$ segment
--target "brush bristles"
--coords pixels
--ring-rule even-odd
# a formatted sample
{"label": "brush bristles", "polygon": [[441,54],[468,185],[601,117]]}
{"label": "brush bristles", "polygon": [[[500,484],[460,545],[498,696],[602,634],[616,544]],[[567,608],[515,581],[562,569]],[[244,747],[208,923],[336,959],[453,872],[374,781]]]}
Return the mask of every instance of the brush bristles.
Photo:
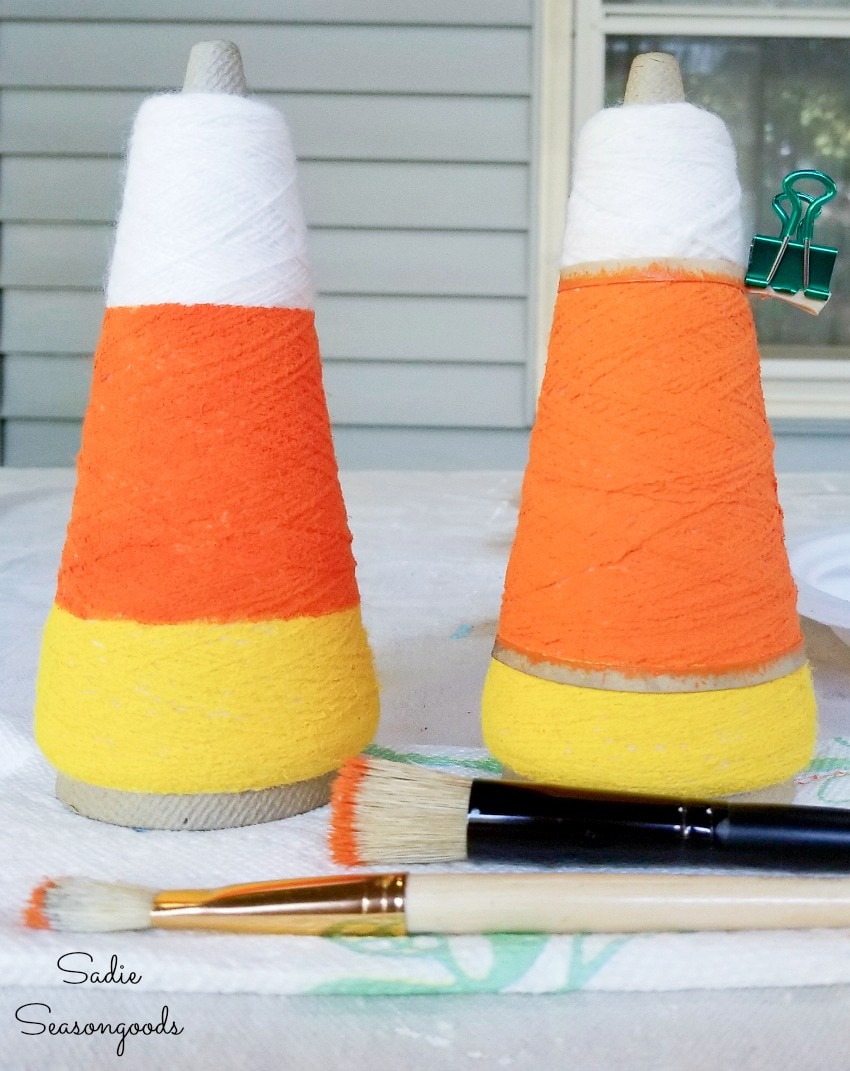
{"label": "brush bristles", "polygon": [[55,883],[47,879],[40,885],[33,889],[28,902],[22,914],[22,920],[25,926],[32,929],[50,929],[50,924],[45,914],[45,904],[47,893]]}
{"label": "brush bristles", "polygon": [[350,760],[342,768],[333,786],[330,845],[334,860],[347,866],[447,862],[466,858],[466,824],[471,784],[468,780],[421,767],[362,757]]}
{"label": "brush bristles", "polygon": [[109,883],[80,878],[62,878],[46,882],[34,891],[24,917],[25,924],[31,928],[41,928],[59,931],[104,932],[147,929],[151,926],[150,913],[155,895],[155,891],[142,887]]}

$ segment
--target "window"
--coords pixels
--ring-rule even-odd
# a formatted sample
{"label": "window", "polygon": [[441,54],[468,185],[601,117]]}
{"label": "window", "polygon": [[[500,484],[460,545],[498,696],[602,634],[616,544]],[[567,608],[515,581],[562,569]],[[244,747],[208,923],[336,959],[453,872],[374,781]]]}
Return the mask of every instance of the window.
{"label": "window", "polygon": [[[677,56],[689,99],[716,112],[725,120],[736,143],[744,200],[745,224],[750,233],[778,234],[778,221],[769,206],[785,174],[799,167],[816,167],[829,173],[839,184],[839,195],[825,208],[815,234],[819,244],[835,245],[841,253],[832,280],[833,300],[817,318],[773,299],[755,303],[768,409],[771,417],[850,418],[850,80],[850,5],[839,0],[813,7],[803,0],[731,6],[709,1],[643,3],[575,0],[572,86],[561,84],[561,92],[572,92],[572,128],[560,150],[566,152],[581,124],[601,106],[615,104],[622,95],[631,59],[640,52],[665,51]],[[542,225],[562,225],[551,210],[548,221],[542,204]],[[554,138],[543,160],[559,149]],[[552,94],[554,86],[544,86],[544,94]]]}

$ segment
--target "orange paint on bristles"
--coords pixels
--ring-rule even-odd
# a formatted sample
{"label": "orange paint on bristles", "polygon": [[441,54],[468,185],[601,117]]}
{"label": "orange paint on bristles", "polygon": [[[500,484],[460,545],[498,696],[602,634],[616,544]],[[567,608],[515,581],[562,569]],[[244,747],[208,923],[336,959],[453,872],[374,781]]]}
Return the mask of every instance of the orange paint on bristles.
{"label": "orange paint on bristles", "polygon": [[78,483],[59,575],[57,605],[81,619],[128,619],[153,625],[197,621],[232,622],[319,616],[353,608],[359,603],[351,544],[327,412],[313,312],[306,309],[164,304],[107,309],[95,361],[90,402],[84,424]]}
{"label": "orange paint on bristles", "polygon": [[360,787],[369,770],[369,760],[361,757],[355,757],[348,760],[342,765],[332,786],[331,795],[331,820],[329,834],[329,846],[332,858],[337,864],[351,867],[364,865],[360,855],[354,823],[357,806],[359,801]]}
{"label": "orange paint on bristles", "polygon": [[47,892],[57,884],[53,881],[48,879],[34,889],[22,915],[22,920],[25,926],[31,929],[50,930],[51,926],[45,911]]}
{"label": "orange paint on bristles", "polygon": [[508,569],[498,637],[501,645],[551,663],[612,668],[634,675],[709,673],[765,664],[800,648],[802,641],[796,609],[796,594],[786,555],[773,466],[773,446],[761,390],[757,344],[750,308],[740,287],[681,273],[663,279],[570,281],[558,294],[547,365],[522,493],[520,519]]}

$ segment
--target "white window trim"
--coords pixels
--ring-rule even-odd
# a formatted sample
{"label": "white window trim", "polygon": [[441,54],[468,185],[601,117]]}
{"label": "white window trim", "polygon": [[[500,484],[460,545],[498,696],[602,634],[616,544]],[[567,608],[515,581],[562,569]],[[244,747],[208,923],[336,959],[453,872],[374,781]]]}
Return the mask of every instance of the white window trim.
{"label": "white window trim", "polygon": [[532,184],[533,194],[530,262],[533,266],[533,282],[529,302],[529,332],[533,359],[530,370],[529,399],[529,421],[533,420],[535,404],[545,365],[555,297],[557,292],[567,193],[569,182],[571,118],[567,107],[572,96],[573,66],[574,0],[536,0],[536,37],[535,106],[534,123],[537,151],[532,153]]}
{"label": "white window trim", "polygon": [[[605,39],[607,35],[666,34],[677,36],[821,37],[850,38],[850,11],[838,15],[835,8],[769,8],[745,5],[702,7],[659,4],[629,4],[596,0],[537,0],[539,25],[537,103],[538,160],[536,182],[536,282],[533,319],[535,389],[539,387],[544,370],[557,276],[574,133],[604,104]],[[801,360],[770,356],[775,347],[764,346],[762,356],[762,375],[768,414],[770,418],[850,419],[850,360],[809,358]]]}

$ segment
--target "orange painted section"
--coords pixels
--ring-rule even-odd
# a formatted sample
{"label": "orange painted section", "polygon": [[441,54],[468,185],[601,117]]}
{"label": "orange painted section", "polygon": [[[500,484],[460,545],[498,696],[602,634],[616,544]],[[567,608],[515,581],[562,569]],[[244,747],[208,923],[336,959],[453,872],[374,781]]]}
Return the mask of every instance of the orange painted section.
{"label": "orange painted section", "polygon": [[766,420],[752,315],[741,288],[731,282],[672,272],[665,277],[565,279],[557,299],[548,360],[523,488],[518,529],[508,568],[498,641],[534,659],[643,675],[706,672],[761,666],[799,647],[802,642],[776,492],[771,434]]}
{"label": "orange painted section", "polygon": [[693,269],[677,263],[659,261],[644,264],[638,267],[631,265],[615,265],[587,273],[579,269],[564,269],[561,274],[558,291],[624,282],[645,283],[681,281],[688,282],[702,281],[728,285],[740,290],[743,286],[741,279],[731,274],[724,274],[706,269]]}
{"label": "orange painted section", "polygon": [[313,313],[309,310],[205,305],[160,305],[107,309],[95,361],[91,397],[84,424],[76,493],[59,575],[57,605],[80,618],[124,618],[146,623],[283,619],[326,614],[358,605],[351,542],[330,431]]}

